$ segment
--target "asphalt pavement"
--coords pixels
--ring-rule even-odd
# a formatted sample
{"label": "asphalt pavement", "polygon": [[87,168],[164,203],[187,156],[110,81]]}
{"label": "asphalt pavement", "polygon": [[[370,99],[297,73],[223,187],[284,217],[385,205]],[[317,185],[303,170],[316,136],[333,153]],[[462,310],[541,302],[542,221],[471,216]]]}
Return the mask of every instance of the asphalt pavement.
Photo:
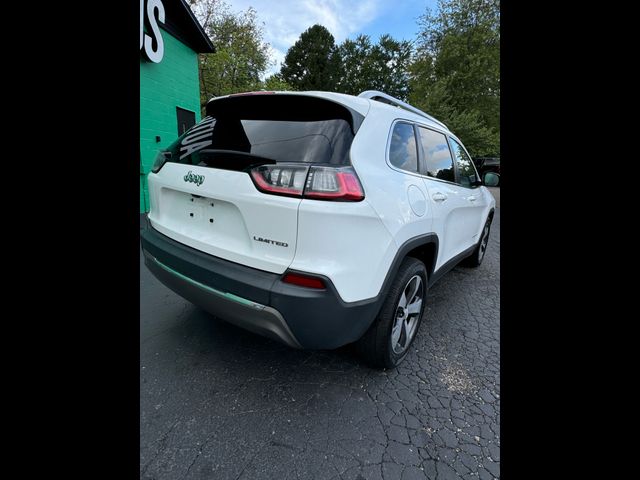
{"label": "asphalt pavement", "polygon": [[489,191],[491,192],[495,199],[496,203],[496,208],[499,208],[500,206],[500,187],[488,187]]}
{"label": "asphalt pavement", "polygon": [[485,479],[500,478],[500,213],[497,209],[484,262],[477,270],[457,267],[446,275],[429,291],[426,315],[410,353],[398,369],[384,371],[367,368],[349,346],[333,351],[297,351],[225,323],[190,304],[159,283],[140,262],[140,478],[148,480],[189,479],[243,480],[250,479],[438,479]]}

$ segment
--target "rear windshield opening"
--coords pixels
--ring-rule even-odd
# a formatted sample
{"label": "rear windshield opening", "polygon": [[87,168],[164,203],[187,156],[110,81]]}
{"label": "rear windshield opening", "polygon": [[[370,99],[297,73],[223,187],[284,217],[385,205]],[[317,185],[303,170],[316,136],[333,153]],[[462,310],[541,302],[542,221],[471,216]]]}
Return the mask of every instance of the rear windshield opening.
{"label": "rear windshield opening", "polygon": [[225,98],[212,101],[207,105],[207,116],[183,135],[167,149],[167,161],[195,165],[234,170],[242,170],[254,165],[280,163],[318,163],[338,165],[349,165],[349,150],[354,137],[354,125],[361,122],[360,114],[336,103],[320,98],[278,94],[272,95],[251,95]]}

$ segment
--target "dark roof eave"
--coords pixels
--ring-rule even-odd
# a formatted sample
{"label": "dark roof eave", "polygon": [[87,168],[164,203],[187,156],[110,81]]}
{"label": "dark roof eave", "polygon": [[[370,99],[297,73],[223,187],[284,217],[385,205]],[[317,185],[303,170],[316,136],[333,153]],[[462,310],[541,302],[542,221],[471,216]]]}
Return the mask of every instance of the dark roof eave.
{"label": "dark roof eave", "polygon": [[199,34],[203,43],[202,47],[197,50],[196,49],[197,53],[215,53],[215,49],[211,41],[190,8],[184,0],[180,0],[180,2],[186,10],[188,14],[197,28]]}
{"label": "dark roof eave", "polygon": [[197,53],[215,53],[215,48],[185,0],[164,0],[165,14],[165,23],[160,23],[160,27],[182,42]]}

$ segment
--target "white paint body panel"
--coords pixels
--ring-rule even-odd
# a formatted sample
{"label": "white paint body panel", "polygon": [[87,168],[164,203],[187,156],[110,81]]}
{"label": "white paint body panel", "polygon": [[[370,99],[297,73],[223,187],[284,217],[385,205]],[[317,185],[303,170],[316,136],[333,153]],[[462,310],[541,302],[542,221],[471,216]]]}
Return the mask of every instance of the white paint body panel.
{"label": "white paint body panel", "polygon": [[[247,173],[171,163],[167,163],[157,174],[150,174],[148,180],[151,206],[149,218],[153,227],[165,235],[183,244],[221,258],[262,270],[274,273],[283,273],[294,258],[297,233],[297,216],[300,199],[264,194],[258,191]],[[184,181],[182,177],[190,171],[205,176],[205,181],[199,186]],[[286,243],[286,247],[255,241],[254,236]],[[193,194],[204,197],[190,202]],[[211,217],[215,222],[209,223]]]}
{"label": "white paint body panel", "polygon": [[[491,209],[495,207],[495,201],[486,187],[466,188],[453,183],[436,180],[426,176],[399,170],[391,166],[387,160],[388,147],[394,122],[403,120],[430,128],[457,139],[451,132],[425,117],[372,100],[371,107],[352,146],[351,160],[365,188],[368,200],[399,247],[414,237],[434,232],[439,238],[439,250],[434,271],[477,242],[482,229]],[[426,213],[422,216],[416,215],[407,199],[407,189],[412,185],[418,187],[426,197]],[[431,198],[434,192],[445,192],[449,197],[443,202],[436,202]],[[473,195],[476,201],[468,200]]]}
{"label": "white paint body panel", "polygon": [[[480,193],[480,188],[485,189],[485,187],[470,189],[461,186],[424,177],[423,180],[431,198],[433,225],[433,229],[438,235],[440,242],[439,247],[440,251],[435,266],[434,271],[439,269],[446,262],[474,245],[478,242],[479,235],[489,212],[485,207],[489,204],[484,195]],[[438,202],[433,200],[433,195],[446,195],[446,200]],[[472,203],[469,199],[470,196],[475,196],[476,200]]]}
{"label": "white paint body panel", "polygon": [[379,292],[389,267],[397,250],[395,242],[367,201],[357,202],[333,202],[305,199],[300,204],[298,222],[298,239],[295,258],[289,268],[301,271],[325,275],[332,280],[343,301],[350,302],[371,298]]}

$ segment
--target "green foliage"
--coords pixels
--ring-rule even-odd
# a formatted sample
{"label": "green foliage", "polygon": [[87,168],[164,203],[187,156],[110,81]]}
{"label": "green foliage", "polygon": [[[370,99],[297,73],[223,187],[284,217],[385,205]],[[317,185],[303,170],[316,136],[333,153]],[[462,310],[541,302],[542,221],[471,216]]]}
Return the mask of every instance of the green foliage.
{"label": "green foliage", "polygon": [[280,74],[273,74],[265,79],[262,86],[263,89],[269,91],[291,91],[295,90],[292,85],[283,80]]}
{"label": "green foliage", "polygon": [[263,41],[263,31],[256,18],[256,11],[252,8],[238,14],[231,13],[228,5],[218,0],[191,0],[192,8],[209,36],[216,50],[214,54],[200,54],[201,103],[203,107],[212,97],[247,91],[258,90],[262,88],[260,77],[271,64],[269,58],[269,45]]}
{"label": "green foliage", "polygon": [[257,22],[255,9],[249,8],[246,12],[234,14],[222,0],[188,0],[191,6],[216,48],[216,53],[200,55],[200,77],[202,106],[212,97],[251,90],[314,90],[337,91],[356,95],[365,90],[380,90],[411,103],[446,123],[460,138],[473,156],[499,155],[500,147],[500,0],[439,0],[435,12],[428,10],[419,20],[420,31],[414,48],[411,42],[394,40],[390,35],[383,35],[376,44],[365,34],[336,46],[334,36],[323,26],[315,25],[306,30],[288,51],[279,73],[260,81],[261,77],[273,63],[269,57],[269,45],[263,41],[263,29]]}
{"label": "green foliage", "polygon": [[409,100],[413,105],[426,111],[446,123],[460,138],[473,156],[499,155],[500,135],[500,32],[499,27],[500,17],[500,0],[439,0],[436,13],[428,11],[420,19],[420,31],[416,49],[410,71],[411,75]]}
{"label": "green foliage", "polygon": [[287,52],[280,72],[282,79],[292,86],[295,90],[315,90],[334,91],[339,79],[340,61],[333,36],[325,27],[316,24],[305,31],[296,42]]}
{"label": "green foliage", "polygon": [[337,91],[348,94],[357,95],[365,90],[379,90],[401,99],[406,99],[408,92],[408,69],[411,56],[411,43],[407,41],[398,41],[386,34],[381,36],[378,44],[372,44],[369,35],[358,35],[355,40],[345,40],[338,48],[337,53],[340,59],[340,77],[337,87]]}

